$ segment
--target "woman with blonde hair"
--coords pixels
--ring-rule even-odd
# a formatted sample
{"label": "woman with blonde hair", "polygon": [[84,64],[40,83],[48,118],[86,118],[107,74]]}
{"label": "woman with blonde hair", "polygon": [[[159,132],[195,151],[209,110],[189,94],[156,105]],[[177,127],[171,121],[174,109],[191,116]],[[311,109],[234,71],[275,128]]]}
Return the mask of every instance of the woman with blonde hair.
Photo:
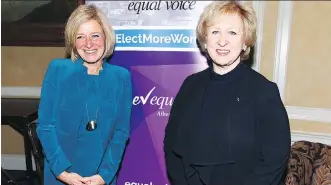
{"label": "woman with blonde hair", "polygon": [[104,14],[93,5],[80,5],[69,17],[65,30],[66,48],[72,59],[55,59],[50,63],[44,78],[41,93],[41,98],[38,115],[37,133],[42,145],[45,156],[44,177],[44,185],[59,185],[63,184],[76,185],[91,184],[89,185],[116,184],[116,177],[129,136],[132,92],[130,73],[124,68],[109,64],[107,60],[113,53],[115,42],[115,35]]}
{"label": "woman with blonde hair", "polygon": [[201,15],[196,30],[200,48],[205,55],[210,67],[203,71],[187,77],[183,83],[174,101],[165,133],[164,144],[167,171],[172,185],[278,185],[282,184],[287,165],[290,149],[290,133],[288,117],[276,84],[271,82],[248,66],[243,62],[249,57],[250,49],[254,45],[256,38],[256,18],[254,10],[247,4],[234,1],[216,1],[206,7]]}

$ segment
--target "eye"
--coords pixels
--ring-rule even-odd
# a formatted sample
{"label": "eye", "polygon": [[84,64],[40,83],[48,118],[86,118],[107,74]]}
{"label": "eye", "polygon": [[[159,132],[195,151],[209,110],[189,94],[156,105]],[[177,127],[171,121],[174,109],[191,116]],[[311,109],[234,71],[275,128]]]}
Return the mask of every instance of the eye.
{"label": "eye", "polygon": [[233,31],[229,31],[229,34],[232,35],[237,35],[237,33]]}
{"label": "eye", "polygon": [[215,35],[219,33],[219,31],[215,30],[211,32],[211,33]]}
{"label": "eye", "polygon": [[94,34],[90,37],[95,38],[99,38],[101,36],[98,34]]}
{"label": "eye", "polygon": [[77,36],[76,40],[77,38],[77,40],[80,39],[85,38],[82,36]]}

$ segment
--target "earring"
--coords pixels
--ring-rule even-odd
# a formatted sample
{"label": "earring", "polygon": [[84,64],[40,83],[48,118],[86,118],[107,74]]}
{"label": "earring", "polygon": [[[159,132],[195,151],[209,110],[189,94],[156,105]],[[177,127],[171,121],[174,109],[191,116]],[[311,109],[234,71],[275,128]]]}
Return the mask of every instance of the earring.
{"label": "earring", "polygon": [[207,51],[207,44],[205,44],[205,48]]}

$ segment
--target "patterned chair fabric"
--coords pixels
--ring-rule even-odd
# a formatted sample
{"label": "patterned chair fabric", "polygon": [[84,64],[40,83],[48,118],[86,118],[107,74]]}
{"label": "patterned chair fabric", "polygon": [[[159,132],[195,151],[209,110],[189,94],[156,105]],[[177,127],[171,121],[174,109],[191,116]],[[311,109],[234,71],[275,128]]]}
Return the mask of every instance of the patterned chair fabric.
{"label": "patterned chair fabric", "polygon": [[288,170],[286,178],[286,185],[331,185],[331,146],[319,143],[315,143],[306,141],[298,141],[293,144],[291,148],[291,152],[289,161],[288,166]]}

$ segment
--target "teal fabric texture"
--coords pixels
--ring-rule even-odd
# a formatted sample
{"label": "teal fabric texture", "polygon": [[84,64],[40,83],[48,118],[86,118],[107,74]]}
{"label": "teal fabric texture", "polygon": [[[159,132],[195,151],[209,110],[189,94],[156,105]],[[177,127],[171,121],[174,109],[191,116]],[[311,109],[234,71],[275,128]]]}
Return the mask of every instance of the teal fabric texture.
{"label": "teal fabric texture", "polygon": [[[73,62],[69,59],[54,59],[49,65],[43,81],[38,112],[37,133],[43,147],[45,158],[44,182],[48,185],[59,185],[64,184],[55,178],[64,171],[77,173],[84,177],[99,174],[107,184],[116,184],[116,177],[130,133],[130,125],[132,93],[131,75],[128,70],[121,67],[110,64],[104,61],[102,65],[103,68],[98,75],[91,75],[87,74],[87,68],[83,65],[83,61],[80,58]],[[93,119],[97,124],[97,129],[90,131],[86,130],[86,124]]]}

